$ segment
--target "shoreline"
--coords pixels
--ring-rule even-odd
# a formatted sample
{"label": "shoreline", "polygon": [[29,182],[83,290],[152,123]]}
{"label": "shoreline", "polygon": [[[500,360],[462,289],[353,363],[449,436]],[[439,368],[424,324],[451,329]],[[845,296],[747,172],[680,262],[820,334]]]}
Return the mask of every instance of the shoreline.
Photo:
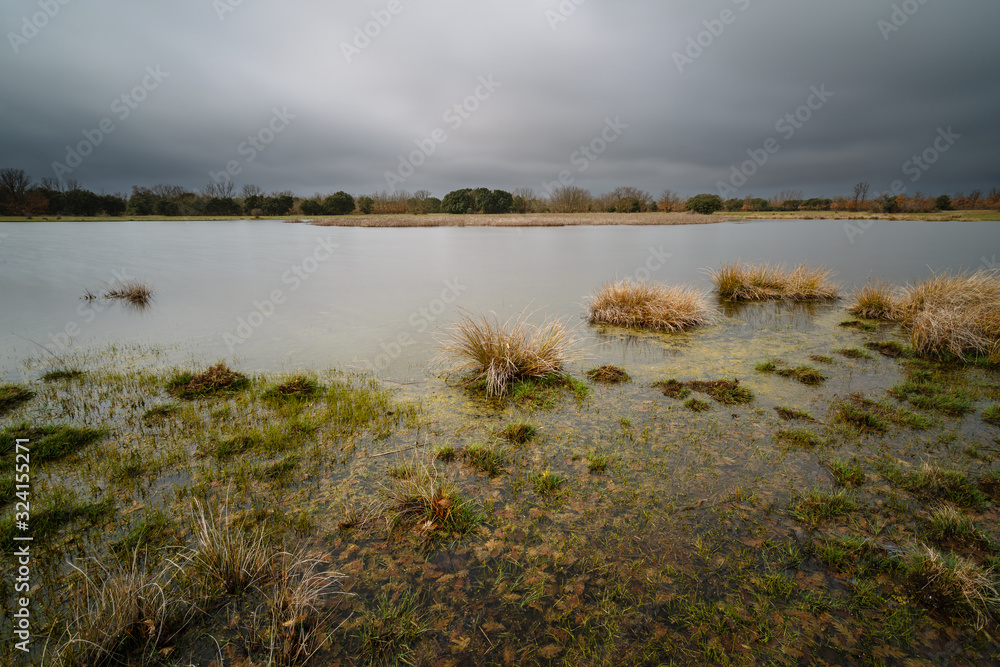
{"label": "shoreline", "polygon": [[687,213],[586,213],[472,214],[459,215],[447,214],[376,214],[366,215],[356,214],[332,217],[280,216],[253,218],[242,216],[182,216],[166,218],[159,216],[105,216],[87,217],[47,216],[30,218],[24,217],[0,217],[0,223],[79,222],[224,222],[254,220],[312,224],[318,226],[357,227],[361,228],[382,227],[449,227],[453,226],[538,227],[583,226],[657,226],[711,224],[730,222],[781,220],[851,220],[1000,222],[1000,211],[982,210],[968,210],[921,214],[887,214],[829,211],[763,212],[722,212],[710,215]]}

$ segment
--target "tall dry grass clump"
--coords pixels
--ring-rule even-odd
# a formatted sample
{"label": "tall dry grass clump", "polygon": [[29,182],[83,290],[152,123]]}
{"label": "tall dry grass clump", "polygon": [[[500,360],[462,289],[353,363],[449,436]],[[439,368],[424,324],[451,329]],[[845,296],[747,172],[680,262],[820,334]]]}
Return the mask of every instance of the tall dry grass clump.
{"label": "tall dry grass clump", "polygon": [[154,295],[154,291],[152,287],[146,283],[136,279],[130,279],[117,282],[109,287],[103,297],[110,299],[118,299],[126,301],[134,305],[147,305]]}
{"label": "tall dry grass clump", "polygon": [[851,296],[851,302],[847,310],[856,316],[868,319],[894,321],[901,319],[903,315],[903,302],[898,290],[884,279],[884,277],[876,281],[867,281],[862,288],[853,288]]}
{"label": "tall dry grass clump", "polygon": [[753,264],[735,261],[722,265],[718,271],[711,271],[710,275],[721,297],[734,301],[763,301],[775,299],[802,300],[832,300],[838,298],[839,292],[838,286],[831,282],[832,271],[823,267],[813,267],[803,264],[791,269],[771,263]]}
{"label": "tall dry grass clump", "polygon": [[530,324],[524,312],[501,321],[496,313],[488,314],[463,314],[442,342],[443,359],[455,361],[452,372],[471,372],[470,385],[483,381],[488,396],[504,396],[515,382],[526,379],[539,378],[562,373],[569,358],[573,341],[571,332],[563,320],[547,320],[541,325]]}
{"label": "tall dry grass clump", "polygon": [[590,322],[663,331],[679,331],[713,322],[714,315],[702,291],[687,286],[667,286],[663,284],[625,280],[603,285],[591,298],[588,306]]}
{"label": "tall dry grass clump", "polygon": [[931,356],[948,353],[962,359],[972,356],[987,356],[993,361],[1000,361],[1000,274],[994,270],[979,270],[974,273],[938,275],[905,289],[901,319],[911,332],[911,344],[918,354]]}
{"label": "tall dry grass clump", "polygon": [[981,629],[993,618],[1000,605],[1000,593],[990,571],[959,555],[952,554],[946,555],[933,548],[925,546],[911,557],[908,564],[910,582],[916,593],[929,607],[961,612],[973,617],[976,628]]}

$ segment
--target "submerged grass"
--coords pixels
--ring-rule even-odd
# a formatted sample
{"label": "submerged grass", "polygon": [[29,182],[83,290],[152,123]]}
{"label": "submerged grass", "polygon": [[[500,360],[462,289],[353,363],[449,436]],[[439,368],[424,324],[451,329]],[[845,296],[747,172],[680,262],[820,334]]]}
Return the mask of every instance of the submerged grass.
{"label": "submerged grass", "polygon": [[964,508],[980,511],[985,507],[987,498],[966,474],[960,471],[941,468],[930,464],[924,464],[920,469],[902,477],[901,483],[904,488],[913,493],[927,498],[950,502]]}
{"label": "submerged grass", "polygon": [[146,283],[137,279],[124,280],[119,281],[109,286],[104,295],[105,298],[123,300],[131,304],[143,306],[149,303],[154,295],[154,291],[152,287]]}
{"label": "submerged grass", "polygon": [[690,396],[691,391],[707,394],[719,403],[726,405],[736,405],[749,403],[753,401],[755,397],[752,391],[740,385],[739,380],[693,381],[682,383],[674,379],[654,383],[652,387],[658,389],[665,395],[671,398],[684,399]]}
{"label": "submerged grass", "polygon": [[895,341],[870,341],[865,343],[865,348],[879,353],[886,357],[893,358],[907,357],[911,356],[911,351],[906,347]]}
{"label": "submerged grass", "polygon": [[838,298],[839,291],[837,286],[830,281],[832,274],[830,270],[820,267],[810,267],[804,264],[793,269],[771,264],[753,264],[736,261],[721,266],[720,270],[711,272],[711,277],[721,297],[733,301],[763,301],[775,299],[784,299],[800,301],[809,300],[833,300]]}
{"label": "submerged grass", "polygon": [[679,331],[712,323],[715,314],[709,306],[704,293],[692,287],[667,285],[626,279],[618,282],[603,285],[590,299],[588,307],[590,323],[664,331]]}
{"label": "submerged grass", "polygon": [[0,460],[13,456],[17,439],[28,439],[32,463],[41,463],[60,459],[76,452],[105,436],[108,432],[103,429],[80,428],[63,425],[35,426],[26,421],[8,427],[0,432]]}
{"label": "submerged grass", "polygon": [[835,420],[863,431],[886,432],[890,423],[919,430],[923,430],[930,427],[933,422],[927,417],[880,402],[873,401],[858,394],[852,394],[845,399],[835,402],[832,406]]}
{"label": "submerged grass", "polygon": [[431,466],[420,466],[413,474],[401,479],[394,479],[392,485],[384,491],[389,504],[387,511],[392,525],[412,532],[429,540],[462,537],[476,530],[483,523],[483,517],[470,501],[465,500],[450,481]]}
{"label": "submerged grass", "polygon": [[835,492],[828,492],[814,488],[793,504],[792,509],[794,517],[811,528],[816,528],[821,524],[848,514],[856,510],[858,506],[853,496],[849,495],[843,490]]}
{"label": "submerged grass", "polygon": [[592,381],[604,384],[613,384],[626,383],[631,381],[631,377],[627,372],[620,368],[612,365],[604,365],[586,372],[586,376]]}
{"label": "submerged grass", "polygon": [[820,446],[825,443],[811,431],[804,429],[782,429],[774,433],[774,439],[782,446],[789,449],[812,449]]}
{"label": "submerged grass", "polygon": [[785,421],[792,421],[797,420],[815,422],[816,420],[812,415],[807,412],[788,407],[777,406],[774,409],[780,418]]}
{"label": "submerged grass", "polygon": [[477,315],[465,313],[453,327],[443,342],[443,358],[455,361],[452,372],[466,372],[470,374],[466,384],[472,385],[480,381],[484,383],[487,396],[505,396],[516,382],[562,374],[569,357],[573,341],[570,331],[562,320],[549,320],[537,326],[528,322],[524,312],[503,321],[494,313]]}
{"label": "submerged grass", "polygon": [[83,371],[76,368],[68,368],[64,368],[51,370],[45,373],[41,379],[46,382],[65,381],[76,379],[84,375]]}

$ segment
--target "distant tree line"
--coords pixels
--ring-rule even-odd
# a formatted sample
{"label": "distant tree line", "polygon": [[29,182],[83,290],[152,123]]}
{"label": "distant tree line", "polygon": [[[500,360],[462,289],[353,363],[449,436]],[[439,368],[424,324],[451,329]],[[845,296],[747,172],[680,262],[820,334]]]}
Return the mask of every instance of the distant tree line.
{"label": "distant tree line", "polygon": [[981,190],[933,197],[921,193],[892,195],[886,193],[871,195],[868,182],[857,183],[851,196],[805,199],[799,191],[786,191],[767,199],[750,196],[724,201],[717,195],[701,194],[685,200],[674,191],[666,188],[658,197],[628,185],[597,196],[577,186],[559,186],[544,196],[527,187],[508,191],[483,187],[457,189],[438,199],[425,189],[412,193],[382,191],[356,197],[343,191],[300,198],[287,191],[266,193],[260,186],[245,184],[237,194],[233,182],[219,184],[211,181],[198,193],[175,185],[134,186],[130,194],[99,194],[86,189],[74,180],[63,182],[47,177],[37,183],[22,169],[0,168],[0,216],[139,217],[214,216],[278,217],[291,215],[320,216],[387,214],[469,214],[584,213],[588,212],[627,213],[686,211],[710,214],[719,211],[737,212],[800,211],[854,211],[888,213],[921,213],[952,210],[1000,209],[1000,189],[995,188],[986,196]]}

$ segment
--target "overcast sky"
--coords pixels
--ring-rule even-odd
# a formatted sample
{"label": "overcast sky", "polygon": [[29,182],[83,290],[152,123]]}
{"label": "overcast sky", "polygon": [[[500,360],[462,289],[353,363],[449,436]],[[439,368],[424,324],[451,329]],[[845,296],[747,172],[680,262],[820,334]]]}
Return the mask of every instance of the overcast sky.
{"label": "overcast sky", "polygon": [[[230,167],[237,189],[247,182],[302,195],[340,190],[361,194],[393,187],[410,191],[426,188],[439,197],[458,187],[533,188],[539,192],[560,177],[597,194],[621,185],[634,185],[656,194],[669,187],[684,195],[719,191],[719,182],[729,183],[740,197],[800,189],[806,197],[844,194],[860,179],[883,191],[898,179],[911,191],[938,193],[1000,186],[999,3],[994,0],[736,0],[687,1],[611,0],[383,0],[343,2],[312,0],[176,0],[154,3],[119,0],[3,0],[0,21],[5,37],[0,52],[0,165],[26,169],[36,180],[59,175],[96,191],[127,192],[132,185],[175,184],[197,190]],[[935,164],[905,164],[926,151]]]}

